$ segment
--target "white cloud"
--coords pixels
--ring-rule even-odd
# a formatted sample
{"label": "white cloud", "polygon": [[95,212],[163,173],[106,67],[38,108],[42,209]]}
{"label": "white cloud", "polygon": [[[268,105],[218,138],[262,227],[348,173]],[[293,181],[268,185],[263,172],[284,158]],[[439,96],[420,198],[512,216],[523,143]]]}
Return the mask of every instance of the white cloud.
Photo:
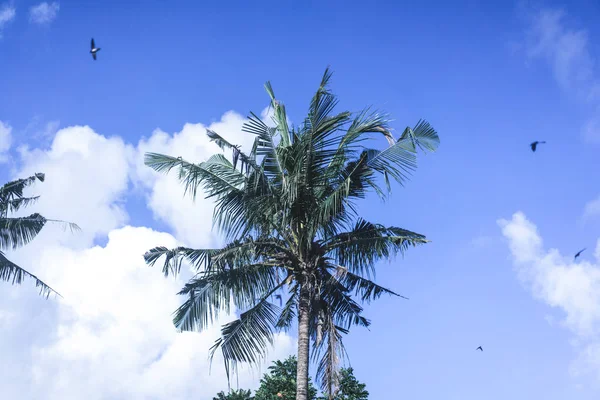
{"label": "white cloud", "polygon": [[[575,29],[569,26],[566,20],[567,14],[561,9],[541,9],[530,15],[530,23],[526,39],[526,51],[529,58],[534,59],[541,58],[548,62],[559,85],[566,93],[571,94],[595,107],[600,106],[600,80],[596,69],[597,59],[590,49],[591,47],[587,30],[583,29]],[[592,143],[600,143],[600,123],[597,114],[585,123],[582,129],[582,135],[585,140]]]}
{"label": "white cloud", "polygon": [[[29,280],[17,288],[4,283],[0,295],[0,334],[3,350],[0,354],[0,364],[12,366],[0,378],[3,397],[19,399],[127,399],[140,400],[187,399],[210,400],[219,391],[227,388],[222,361],[217,352],[209,375],[208,351],[220,331],[220,324],[231,320],[234,314],[226,315],[210,329],[201,333],[176,333],[171,321],[171,314],[182,301],[176,294],[184,282],[163,277],[159,269],[146,266],[142,257],[144,252],[157,245],[174,246],[183,241],[192,244],[208,244],[216,241],[210,230],[212,212],[210,203],[198,200],[195,205],[183,196],[182,188],[173,175],[159,175],[142,165],[144,152],[152,150],[200,161],[215,151],[216,146],[205,139],[204,125],[187,123],[180,133],[169,135],[159,130],[135,147],[125,143],[120,137],[106,137],[85,126],[68,127],[58,131],[48,148],[19,148],[22,165],[14,176],[26,176],[34,172],[46,172],[46,181],[33,187],[31,193],[41,195],[40,202],[25,211],[37,211],[48,217],[64,219],[78,223],[84,231],[73,236],[49,225],[30,245],[9,254],[10,258],[37,274],[65,297],[42,300]],[[153,212],[172,226],[179,238],[144,227],[123,226],[129,220],[124,201],[130,184],[133,179],[138,190],[147,193]],[[237,143],[248,145],[249,135],[240,131],[244,118],[230,111],[209,127]],[[295,350],[291,336],[278,334],[267,362],[285,357]],[[261,374],[246,368],[239,371],[239,387],[256,388]],[[93,246],[92,240],[107,235],[109,240],[104,246]]]}
{"label": "white cloud", "polygon": [[54,2],[50,3],[46,2],[43,2],[39,4],[31,7],[29,11],[29,20],[34,23],[42,25],[51,23],[57,16],[60,8],[59,2]]}
{"label": "white cloud", "polygon": [[587,203],[584,208],[583,217],[584,220],[588,220],[588,219],[600,216],[600,196],[597,197],[597,198]]}
{"label": "white cloud", "polygon": [[[201,333],[177,333],[171,322],[171,314],[180,303],[176,294],[183,281],[164,278],[159,269],[146,266],[141,255],[148,249],[157,245],[176,246],[176,241],[171,235],[147,229],[127,226],[110,232],[107,246],[75,250],[48,242],[40,252],[32,253],[20,252],[19,261],[30,264],[60,291],[65,299],[52,299],[37,306],[45,309],[55,307],[55,318],[36,334],[50,339],[34,344],[17,340],[7,342],[0,331],[0,337],[6,349],[15,347],[23,354],[29,354],[25,369],[32,388],[21,387],[33,398],[74,400],[84,398],[91,400],[114,399],[186,399],[211,400],[215,393],[226,388],[227,384],[220,357],[216,355],[209,375],[209,348],[218,337],[221,324],[232,320],[232,316],[226,316],[210,329]],[[293,343],[288,335],[278,335],[269,360],[285,357],[293,351]],[[239,384],[243,387],[256,387],[258,376],[245,369],[240,371]],[[21,319],[33,311],[27,307],[21,307],[18,301],[10,301],[11,307]],[[0,386],[14,388],[15,384],[0,376]],[[40,318],[27,318],[29,327],[38,325]],[[5,356],[4,351],[0,356],[0,363]]]}
{"label": "white cloud", "polygon": [[[47,181],[35,186],[35,193],[41,196],[35,208],[43,215],[76,223],[83,229],[75,238],[69,237],[64,240],[76,241],[83,246],[89,246],[97,235],[105,235],[113,229],[120,227],[128,220],[122,201],[128,186],[128,177],[134,150],[130,145],[126,145],[120,137],[107,138],[96,133],[89,126],[75,126],[59,130],[48,150],[21,148],[20,152],[24,167],[15,175],[19,177],[28,176],[37,172],[45,172]],[[55,231],[50,227],[48,235]]]}
{"label": "white cloud", "polygon": [[600,239],[598,240],[594,256],[594,263],[585,259],[574,262],[573,255],[562,256],[557,249],[545,249],[540,235],[535,225],[527,219],[523,213],[517,212],[508,220],[500,219],[498,223],[509,244],[517,273],[523,284],[530,288],[534,297],[553,307],[560,308],[566,316],[561,323],[575,334],[577,346],[581,348],[581,355],[573,367],[573,371],[593,370],[600,375],[600,305]]}
{"label": "white cloud", "polygon": [[12,131],[12,127],[6,123],[0,121],[0,163],[5,162],[7,159],[6,154],[10,148],[12,143],[12,137],[11,133]]}
{"label": "white cloud", "polygon": [[0,39],[2,36],[2,30],[6,24],[10,22],[15,19],[16,13],[16,9],[12,4],[7,2],[0,6]]}

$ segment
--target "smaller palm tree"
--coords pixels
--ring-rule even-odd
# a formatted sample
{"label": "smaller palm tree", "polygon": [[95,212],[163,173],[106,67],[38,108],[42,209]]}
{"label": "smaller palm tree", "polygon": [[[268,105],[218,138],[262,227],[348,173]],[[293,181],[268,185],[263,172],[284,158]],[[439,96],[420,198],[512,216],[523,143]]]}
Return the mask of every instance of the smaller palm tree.
{"label": "smaller palm tree", "polygon": [[79,230],[79,227],[75,224],[57,220],[50,220],[37,213],[24,217],[9,217],[9,213],[13,213],[36,202],[40,196],[30,197],[25,197],[23,193],[25,188],[38,180],[43,182],[45,178],[44,173],[37,173],[30,177],[9,182],[0,187],[0,280],[14,284],[21,284],[25,277],[31,278],[35,281],[36,287],[40,287],[40,294],[47,298],[50,293],[61,295],[36,276],[7,259],[3,251],[10,249],[14,250],[27,244],[37,236],[47,222],[57,222],[62,223],[74,230]]}

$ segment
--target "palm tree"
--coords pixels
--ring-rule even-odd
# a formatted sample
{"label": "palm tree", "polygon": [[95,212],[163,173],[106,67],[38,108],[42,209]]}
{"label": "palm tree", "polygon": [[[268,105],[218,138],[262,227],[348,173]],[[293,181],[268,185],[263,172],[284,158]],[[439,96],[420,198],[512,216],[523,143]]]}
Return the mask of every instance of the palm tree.
{"label": "palm tree", "polygon": [[[328,67],[310,104],[307,117],[297,129],[288,125],[285,106],[277,100],[269,81],[265,85],[274,113],[275,127],[270,127],[252,112],[242,131],[255,136],[253,148],[246,153],[213,131],[207,130],[208,137],[223,149],[233,152],[231,160],[219,153],[196,165],[177,157],[153,153],[145,154],[145,164],[157,171],[167,173],[175,167],[186,192],[195,197],[199,189],[204,189],[207,198],[215,199],[214,224],[229,242],[224,248],[203,249],[155,247],[143,256],[150,266],[165,255],[164,276],[179,273],[183,259],[192,264],[196,273],[179,293],[188,299],[174,312],[174,325],[184,331],[205,329],[223,312],[229,313],[232,304],[243,311],[236,320],[223,326],[220,337],[211,348],[211,356],[219,348],[224,358],[227,375],[240,362],[256,363],[263,359],[276,330],[289,330],[297,320],[298,343],[297,400],[307,400],[309,364],[310,360],[317,362],[317,380],[328,393],[334,393],[338,375],[338,366],[345,354],[342,339],[352,325],[370,326],[358,301],[369,302],[383,294],[398,295],[372,281],[377,261],[404,252],[407,248],[428,242],[424,236],[398,227],[390,227],[364,220],[358,216],[356,203],[372,191],[385,198],[391,189],[390,180],[404,183],[415,168],[417,148],[434,151],[440,142],[436,132],[426,121],[419,121],[413,129],[407,127],[397,141],[393,136],[387,116],[368,108],[356,114],[347,111],[333,113],[338,101],[328,88],[331,73]],[[389,144],[384,150],[363,147],[370,134],[382,134]],[[286,297],[281,306],[271,301],[274,295]]]}
{"label": "palm tree", "polygon": [[3,251],[10,249],[14,250],[27,244],[37,236],[47,222],[56,222],[65,223],[73,229],[79,229],[77,225],[56,220],[50,220],[37,213],[24,217],[9,217],[9,213],[13,213],[34,203],[40,196],[24,197],[23,190],[37,180],[43,182],[45,178],[44,173],[37,173],[30,177],[9,182],[0,187],[0,280],[20,285],[25,277],[32,278],[40,289],[40,294],[47,298],[50,293],[60,294],[34,275],[7,259]]}

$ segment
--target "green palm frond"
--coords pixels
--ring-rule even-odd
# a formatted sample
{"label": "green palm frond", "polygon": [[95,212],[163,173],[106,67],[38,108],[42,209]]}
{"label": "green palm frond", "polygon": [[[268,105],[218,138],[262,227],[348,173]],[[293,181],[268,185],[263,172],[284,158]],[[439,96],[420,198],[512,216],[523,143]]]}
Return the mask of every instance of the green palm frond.
{"label": "green palm frond", "polygon": [[323,242],[324,249],[334,259],[338,265],[344,265],[353,273],[372,275],[375,262],[381,259],[386,259],[398,253],[402,253],[409,248],[429,242],[424,236],[408,230],[396,227],[387,227],[369,222],[359,218],[351,231],[341,233]]}
{"label": "green palm frond", "polygon": [[387,294],[400,297],[407,299],[407,298],[392,291],[358,275],[352,273],[346,268],[339,265],[336,269],[336,279],[345,287],[356,296],[360,297],[361,301],[368,303],[379,298],[383,294]]}
{"label": "green palm frond", "polygon": [[270,106],[274,109],[274,117],[273,119],[276,124],[277,130],[280,134],[281,138],[281,145],[285,147],[289,146],[292,142],[292,137],[294,137],[290,135],[290,130],[288,126],[286,110],[284,104],[277,100],[270,82],[265,82],[265,89],[271,100]]}
{"label": "green palm frond", "polygon": [[27,217],[5,218],[0,218],[0,250],[12,249],[16,249],[25,245],[35,238],[45,225],[47,221],[44,217],[37,213],[35,213]]}
{"label": "green palm frond", "polygon": [[37,180],[43,182],[45,178],[44,173],[37,173],[29,177],[9,182],[0,187],[0,218],[6,218],[9,213],[18,211],[21,207],[25,207],[36,201],[39,197],[24,197],[24,189],[32,184]]}
{"label": "green palm frond", "polygon": [[220,349],[223,355],[227,375],[229,379],[231,365],[235,368],[238,362],[252,363],[255,364],[265,357],[268,345],[273,345],[273,326],[276,324],[277,318],[278,307],[266,300],[262,300],[252,308],[240,315],[240,318],[223,326],[221,330],[221,336],[211,348],[210,353],[212,358],[216,350]]}
{"label": "green palm frond", "polygon": [[290,289],[291,296],[287,300],[279,316],[276,326],[277,329],[281,329],[287,331],[291,328],[293,320],[297,317],[296,308],[299,299],[295,286]]}
{"label": "green palm frond", "polygon": [[144,162],[148,166],[158,172],[168,173],[172,168],[178,168],[178,177],[185,187],[184,193],[191,193],[193,199],[196,197],[197,191],[201,186],[205,188],[206,192],[206,198],[222,195],[233,192],[241,192],[241,186],[245,181],[244,176],[238,171],[223,164],[223,158],[216,155],[209,161],[198,164],[189,163],[180,157],[173,157],[155,153],[146,153]]}
{"label": "green palm frond", "polygon": [[416,151],[416,146],[423,150],[436,151],[440,142],[439,136],[435,130],[427,121],[420,120],[413,129],[407,127],[401,136],[399,140],[403,141],[404,140],[410,141],[413,151]]}
{"label": "green palm frond", "polygon": [[201,331],[207,328],[218,316],[221,311],[228,312],[231,298],[236,307],[241,308],[253,306],[259,298],[263,298],[281,285],[279,271],[271,265],[267,264],[256,263],[222,271],[211,271],[201,272],[189,281],[179,293],[181,295],[187,295],[188,299],[180,306],[174,314],[174,323],[177,328],[186,331]]}
{"label": "green palm frond", "polygon": [[144,260],[148,265],[153,266],[161,257],[165,256],[165,259],[162,271],[166,278],[170,272],[173,276],[177,276],[180,272],[183,259],[192,253],[196,254],[195,259],[197,260],[201,260],[207,263],[210,256],[209,251],[197,250],[184,247],[178,247],[173,249],[169,249],[163,246],[158,246],[152,249],[151,249],[144,254]]}
{"label": "green palm frond", "polygon": [[21,282],[26,278],[34,279],[36,287],[40,287],[40,294],[47,298],[52,292],[61,297],[63,297],[60,294],[36,276],[7,259],[2,251],[0,251],[0,281],[9,282],[14,285],[23,283]]}

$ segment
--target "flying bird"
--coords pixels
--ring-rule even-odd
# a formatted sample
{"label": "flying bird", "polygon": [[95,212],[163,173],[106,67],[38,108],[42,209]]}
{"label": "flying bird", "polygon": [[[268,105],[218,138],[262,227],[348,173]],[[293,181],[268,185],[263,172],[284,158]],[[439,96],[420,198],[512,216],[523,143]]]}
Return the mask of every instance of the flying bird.
{"label": "flying bird", "polygon": [[479,350],[483,352],[482,346],[478,346],[480,347],[476,348],[476,350]]}
{"label": "flying bird", "polygon": [[95,43],[93,37],[91,40],[91,48],[90,53],[91,53],[94,60],[96,60],[96,54],[100,49],[101,48],[96,48]]}
{"label": "flying bird", "polygon": [[538,145],[539,144],[544,144],[547,142],[543,141],[535,141],[531,143],[530,146],[533,152],[535,152]]}
{"label": "flying bird", "polygon": [[274,296],[277,300],[278,298],[280,302],[280,306],[282,306],[282,296],[280,294],[277,294]]}
{"label": "flying bird", "polygon": [[584,250],[586,250],[586,248],[585,248],[581,250],[575,254],[574,259],[575,260],[579,257]]}

